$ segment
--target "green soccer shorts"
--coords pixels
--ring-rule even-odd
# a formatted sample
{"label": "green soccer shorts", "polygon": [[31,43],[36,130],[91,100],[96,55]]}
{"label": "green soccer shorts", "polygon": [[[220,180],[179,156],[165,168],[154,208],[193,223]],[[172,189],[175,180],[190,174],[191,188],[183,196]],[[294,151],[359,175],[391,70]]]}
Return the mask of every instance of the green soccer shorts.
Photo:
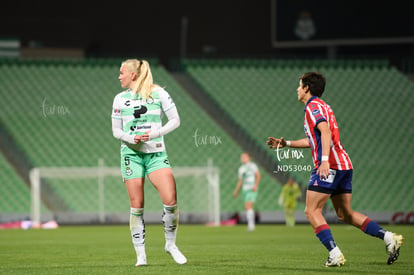
{"label": "green soccer shorts", "polygon": [[244,202],[253,202],[253,204],[256,200],[258,193],[257,191],[247,190],[243,190],[243,196]]}
{"label": "green soccer shorts", "polygon": [[163,152],[147,153],[138,152],[130,150],[121,150],[121,169],[122,177],[126,180],[137,178],[143,178],[150,173],[159,169],[166,168],[171,168],[168,158],[167,154],[164,150]]}

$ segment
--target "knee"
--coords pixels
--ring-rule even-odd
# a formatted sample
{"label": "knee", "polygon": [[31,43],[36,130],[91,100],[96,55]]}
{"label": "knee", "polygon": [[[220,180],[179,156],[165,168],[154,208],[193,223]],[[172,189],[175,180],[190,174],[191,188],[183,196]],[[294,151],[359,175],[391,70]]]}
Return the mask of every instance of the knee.
{"label": "knee", "polygon": [[168,206],[172,206],[177,204],[177,200],[176,200],[175,196],[170,196],[172,197],[164,198],[163,203],[163,204]]}
{"label": "knee", "polygon": [[352,223],[352,212],[344,211],[337,211],[337,216],[339,220],[345,223],[349,223],[348,224]]}
{"label": "knee", "polygon": [[314,208],[306,207],[304,211],[304,213],[308,220],[310,220],[316,218],[320,216],[322,212],[322,209],[320,208]]}
{"label": "knee", "polygon": [[304,211],[305,216],[309,219],[309,216],[310,218],[312,216],[311,212],[307,206]]}

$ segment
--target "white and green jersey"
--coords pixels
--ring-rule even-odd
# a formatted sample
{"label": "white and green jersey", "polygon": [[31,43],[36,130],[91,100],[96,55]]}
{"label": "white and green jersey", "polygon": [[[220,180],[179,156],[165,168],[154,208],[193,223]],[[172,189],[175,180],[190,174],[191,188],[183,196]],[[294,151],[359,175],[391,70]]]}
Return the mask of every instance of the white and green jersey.
{"label": "white and green jersey", "polygon": [[258,170],[258,168],[256,164],[252,162],[249,162],[239,167],[238,173],[239,179],[243,179],[242,180],[243,185],[242,186],[243,190],[250,190],[254,187],[256,179],[256,173]]}
{"label": "white and green jersey", "polygon": [[[118,139],[122,141],[121,147],[128,147],[133,150],[148,153],[160,152],[165,150],[165,146],[163,136],[178,127],[180,122],[178,114],[174,103],[167,91],[160,87],[155,87],[152,92],[150,98],[144,100],[138,95],[129,90],[124,91],[116,95],[113,102],[112,119],[112,123],[113,135]],[[135,135],[142,135],[150,131],[150,140],[146,142],[140,142],[135,145],[134,138]],[[163,127],[162,123],[162,118],[164,113],[167,115],[168,121]]]}

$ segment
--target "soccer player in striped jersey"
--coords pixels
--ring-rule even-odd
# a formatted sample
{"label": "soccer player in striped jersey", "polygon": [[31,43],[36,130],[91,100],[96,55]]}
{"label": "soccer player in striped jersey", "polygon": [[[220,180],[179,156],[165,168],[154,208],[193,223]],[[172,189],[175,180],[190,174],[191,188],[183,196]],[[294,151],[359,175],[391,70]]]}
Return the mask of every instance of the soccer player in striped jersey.
{"label": "soccer player in striped jersey", "polygon": [[[144,180],[146,175],[158,192],[164,205],[162,219],[165,235],[165,251],[171,255],[177,264],[183,264],[187,262],[186,258],[178,249],[175,243],[179,217],[177,204],[176,185],[166,151],[163,136],[180,126],[180,119],[175,105],[168,92],[159,86],[154,84],[151,71],[148,62],[144,60],[129,59],[121,63],[119,79],[122,87],[127,89],[116,95],[113,102],[112,119],[112,129],[114,137],[121,141],[121,170],[130,201],[130,229],[133,243],[137,256],[137,266],[147,265],[145,246],[144,199]],[[162,125],[162,117],[164,113],[169,121]]]}
{"label": "soccer player in striped jersey", "polygon": [[307,138],[296,140],[288,140],[269,137],[267,143],[270,148],[284,147],[305,148],[310,147],[314,163],[314,168],[309,181],[306,196],[306,206],[305,213],[314,230],[317,237],[330,253],[324,266],[340,266],[345,263],[345,259],[341,251],[335,242],[328,224],[322,214],[322,210],[327,200],[331,200],[339,219],[360,229],[367,234],[381,239],[385,242],[388,255],[387,263],[392,264],[397,260],[403,239],[402,235],[387,231],[366,216],[351,209],[352,187],[352,176],[353,168],[350,158],[339,140],[339,129],[332,109],[320,98],[324,92],[326,81],[325,77],[317,72],[308,72],[301,76],[297,90],[298,100],[305,104],[305,111],[304,128]]}

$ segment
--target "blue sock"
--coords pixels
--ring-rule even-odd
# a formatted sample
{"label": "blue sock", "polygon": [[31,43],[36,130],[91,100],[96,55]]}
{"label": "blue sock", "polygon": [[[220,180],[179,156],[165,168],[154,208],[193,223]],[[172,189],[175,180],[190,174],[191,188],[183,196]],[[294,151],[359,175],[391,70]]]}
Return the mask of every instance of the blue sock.
{"label": "blue sock", "polygon": [[326,224],[325,224],[318,227],[314,230],[316,235],[322,244],[326,247],[328,251],[330,251],[336,247],[336,244],[331,233],[329,226]]}
{"label": "blue sock", "polygon": [[361,228],[362,231],[372,236],[382,239],[384,239],[384,236],[386,231],[375,222],[367,218],[364,222]]}

